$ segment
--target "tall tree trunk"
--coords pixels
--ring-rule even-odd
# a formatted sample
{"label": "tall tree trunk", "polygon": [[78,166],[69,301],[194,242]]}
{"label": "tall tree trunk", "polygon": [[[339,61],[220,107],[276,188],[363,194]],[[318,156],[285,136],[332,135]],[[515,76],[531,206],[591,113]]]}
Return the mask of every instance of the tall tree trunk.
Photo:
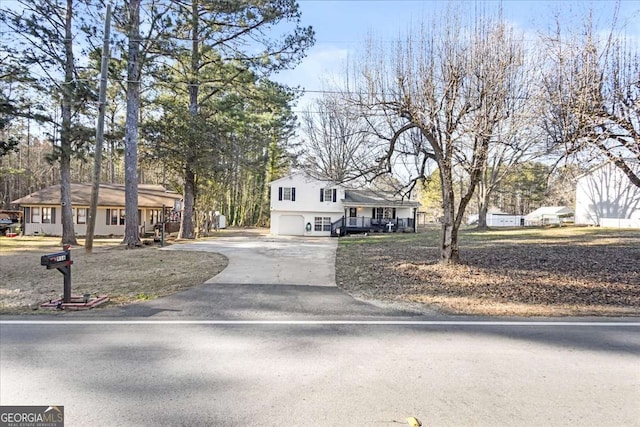
{"label": "tall tree trunk", "polygon": [[137,165],[138,133],[140,98],[140,66],[139,62],[140,46],[140,0],[130,0],[128,4],[129,8],[128,56],[127,72],[128,78],[127,84],[126,105],[125,148],[125,201],[126,205],[125,212],[125,234],[123,242],[130,248],[141,245],[138,227],[138,186]]}
{"label": "tall tree trunk", "polygon": [[102,168],[102,156],[104,137],[104,130],[108,68],[110,30],[111,8],[111,4],[107,4],[101,65],[101,78],[99,96],[99,110],[96,131],[96,139],[94,153],[94,164],[91,199],[87,221],[86,228],[85,251],[88,253],[92,252],[94,236]]}
{"label": "tall tree trunk", "polygon": [[478,228],[484,230],[488,229],[487,222],[487,216],[489,200],[489,193],[486,185],[484,177],[478,181],[478,192],[477,196],[478,204]]}
{"label": "tall tree trunk", "polygon": [[191,70],[189,90],[189,110],[191,117],[191,126],[189,138],[190,145],[185,164],[184,189],[184,200],[179,237],[186,239],[191,239],[195,238],[193,216],[195,201],[195,174],[193,169],[196,153],[197,140],[199,136],[196,131],[199,108],[198,102],[199,86],[198,75],[200,64],[199,41],[199,25],[198,4],[198,0],[193,0],[191,5],[192,7],[192,38],[191,61]]}
{"label": "tall tree trunk", "polygon": [[110,146],[109,172],[109,181],[111,184],[115,183],[115,143],[112,139],[109,144]]}
{"label": "tall tree trunk", "polygon": [[180,237],[186,239],[191,239],[195,238],[194,223],[193,218],[195,202],[195,175],[192,169],[190,160],[185,167],[185,184],[184,192],[183,209],[181,217]]}
{"label": "tall tree trunk", "polygon": [[70,163],[72,148],[71,122],[72,112],[71,110],[73,94],[72,87],[74,78],[73,74],[74,62],[72,38],[72,32],[73,0],[67,0],[66,4],[65,27],[65,79],[62,90],[62,126],[60,136],[60,146],[61,150],[60,157],[61,199],[62,244],[78,245],[75,235],[71,199]]}
{"label": "tall tree trunk", "polygon": [[444,264],[457,264],[459,261],[458,236],[458,230],[455,219],[455,195],[454,184],[451,172],[451,168],[444,168],[440,167],[440,175],[442,186],[443,216],[441,228],[440,257],[440,262]]}

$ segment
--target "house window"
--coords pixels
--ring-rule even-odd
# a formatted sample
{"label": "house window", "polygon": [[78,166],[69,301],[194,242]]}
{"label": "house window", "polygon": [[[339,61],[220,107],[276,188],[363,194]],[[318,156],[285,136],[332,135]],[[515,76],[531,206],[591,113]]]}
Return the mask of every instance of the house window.
{"label": "house window", "polygon": [[337,189],[325,188],[320,190],[320,201],[323,202],[336,202],[337,200]]}
{"label": "house window", "polygon": [[42,208],[41,217],[41,222],[44,223],[51,223],[51,209],[53,208],[48,207],[44,207]]}
{"label": "house window", "polygon": [[77,211],[77,224],[86,224],[87,208],[78,208]]}
{"label": "house window", "polygon": [[329,217],[315,217],[314,220],[314,231],[331,231],[331,218]]}
{"label": "house window", "polygon": [[119,212],[119,225],[125,225],[125,211],[124,209],[120,209]]}
{"label": "house window", "polygon": [[40,223],[40,208],[38,207],[32,207],[31,210],[31,223]]}
{"label": "house window", "polygon": [[106,209],[106,225],[118,225],[118,210],[116,209]]}
{"label": "house window", "polygon": [[384,220],[395,219],[396,217],[396,209],[394,208],[376,208],[375,217],[375,218],[379,220]]}
{"label": "house window", "polygon": [[150,224],[153,225],[153,224],[161,222],[161,210],[150,210]]}
{"label": "house window", "polygon": [[295,201],[296,199],[296,191],[295,187],[279,187],[278,191],[279,193],[278,199],[281,200]]}

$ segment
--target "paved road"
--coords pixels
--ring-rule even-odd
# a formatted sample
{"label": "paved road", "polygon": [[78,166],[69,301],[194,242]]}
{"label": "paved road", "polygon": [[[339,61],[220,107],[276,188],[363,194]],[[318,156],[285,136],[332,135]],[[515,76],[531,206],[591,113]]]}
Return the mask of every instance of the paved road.
{"label": "paved road", "polygon": [[[230,258],[229,274],[196,288],[169,297],[121,308],[52,316],[37,316],[0,319],[0,405],[64,405],[68,426],[214,426],[398,426],[409,416],[417,416],[428,426],[453,425],[528,425],[633,426],[640,417],[640,322],[621,319],[566,319],[549,323],[446,317],[431,313],[420,315],[393,308],[381,308],[351,299],[322,274],[332,268],[333,241],[261,240],[260,245],[241,239],[205,245],[208,250],[219,250]],[[303,272],[294,279],[285,272]],[[199,242],[190,249],[204,249]]]}
{"label": "paved road", "polygon": [[64,405],[68,426],[180,426],[394,426],[415,415],[428,426],[566,425],[595,426],[637,426],[640,413],[640,322],[632,326],[546,326],[462,324],[393,325],[259,324],[214,324],[120,323],[116,319],[107,324],[0,324],[0,404]]}

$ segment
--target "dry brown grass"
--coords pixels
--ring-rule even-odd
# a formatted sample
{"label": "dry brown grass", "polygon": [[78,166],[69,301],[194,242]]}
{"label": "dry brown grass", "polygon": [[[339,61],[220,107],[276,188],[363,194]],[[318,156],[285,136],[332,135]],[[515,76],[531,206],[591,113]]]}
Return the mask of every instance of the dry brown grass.
{"label": "dry brown grass", "polygon": [[497,230],[485,232],[467,230],[461,234],[461,265],[447,266],[438,263],[438,230],[409,235],[379,235],[343,238],[339,246],[336,267],[338,285],[357,297],[399,303],[416,303],[448,313],[482,315],[547,316],[587,315],[640,316],[640,230],[614,230],[570,227],[564,228]]}
{"label": "dry brown grass", "polygon": [[[432,230],[416,234],[378,234],[365,237],[349,237],[341,239],[336,260],[336,280],[339,286],[358,297],[400,303],[416,304],[448,313],[482,315],[549,316],[583,315],[640,316],[640,230],[613,230],[590,228],[523,229],[482,232],[467,230],[461,234],[461,252],[463,264],[451,267],[438,264],[438,230]],[[125,249],[118,240],[96,240],[93,254],[87,255],[81,247],[73,250],[72,293],[108,294],[115,304],[129,303],[170,294],[204,282],[224,269],[227,260],[220,255],[206,252],[160,251],[154,245],[132,250]],[[60,251],[59,238],[0,238],[0,313],[25,313],[42,302],[60,296],[62,292],[62,274],[39,265],[41,254]]]}
{"label": "dry brown grass", "polygon": [[[72,293],[80,295],[86,293],[108,295],[112,304],[124,304],[164,296],[203,283],[223,270],[227,264],[226,258],[216,253],[183,251],[162,251],[152,245],[131,250],[120,244],[120,240],[95,240],[93,254],[86,254],[82,246],[72,250]],[[30,312],[43,302],[61,296],[63,285],[63,276],[57,270],[48,270],[40,264],[40,255],[60,251],[59,238],[33,237],[5,238],[0,236],[0,313],[21,313]]]}

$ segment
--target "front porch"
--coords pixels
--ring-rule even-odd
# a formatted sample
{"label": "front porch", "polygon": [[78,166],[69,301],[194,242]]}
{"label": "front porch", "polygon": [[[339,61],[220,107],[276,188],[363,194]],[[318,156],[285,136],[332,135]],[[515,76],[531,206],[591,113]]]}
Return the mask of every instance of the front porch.
{"label": "front porch", "polygon": [[331,236],[335,237],[350,234],[388,232],[415,232],[415,218],[398,218],[380,219],[362,216],[364,217],[343,217],[331,224]]}

